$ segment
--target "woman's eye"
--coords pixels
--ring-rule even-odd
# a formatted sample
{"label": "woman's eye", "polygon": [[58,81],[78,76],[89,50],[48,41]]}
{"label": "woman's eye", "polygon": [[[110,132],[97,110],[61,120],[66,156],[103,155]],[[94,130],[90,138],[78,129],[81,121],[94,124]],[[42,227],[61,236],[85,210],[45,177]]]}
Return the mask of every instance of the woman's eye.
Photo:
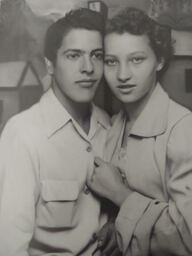
{"label": "woman's eye", "polygon": [[145,58],[143,57],[134,57],[130,59],[131,62],[135,64],[139,64],[143,62]]}
{"label": "woman's eye", "polygon": [[114,66],[118,64],[118,61],[115,59],[105,59],[104,61],[105,65],[110,66]]}

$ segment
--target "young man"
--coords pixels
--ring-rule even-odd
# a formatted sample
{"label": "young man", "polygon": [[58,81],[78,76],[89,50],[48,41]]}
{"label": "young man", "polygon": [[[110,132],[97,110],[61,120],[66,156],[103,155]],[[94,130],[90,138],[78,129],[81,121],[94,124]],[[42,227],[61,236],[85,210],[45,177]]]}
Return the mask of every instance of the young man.
{"label": "young man", "polygon": [[91,255],[95,248],[94,234],[98,231],[105,221],[105,216],[101,214],[99,200],[85,187],[87,174],[93,169],[94,156],[102,156],[107,130],[109,123],[107,115],[91,103],[103,74],[103,30],[104,26],[102,17],[98,13],[85,9],[80,9],[71,12],[51,26],[48,30],[45,42],[45,55],[49,68],[49,72],[52,76],[52,86],[42,97],[39,102],[26,111],[15,116],[7,124],[2,135],[0,147],[0,255],[5,256],[50,255]]}

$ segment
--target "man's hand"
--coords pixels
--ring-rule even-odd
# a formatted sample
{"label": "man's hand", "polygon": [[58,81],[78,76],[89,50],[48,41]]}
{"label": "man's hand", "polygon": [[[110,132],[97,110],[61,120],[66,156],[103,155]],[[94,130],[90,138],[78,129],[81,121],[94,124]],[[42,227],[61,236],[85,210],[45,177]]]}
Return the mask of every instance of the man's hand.
{"label": "man's hand", "polygon": [[[105,256],[121,256],[122,254],[119,249],[116,238],[116,231],[115,226],[113,222],[110,221],[106,223],[97,234],[96,236],[98,241],[97,250],[101,251],[100,252],[100,255]],[[95,256],[94,253],[93,255]]]}
{"label": "man's hand", "polygon": [[111,164],[104,161],[101,158],[97,157],[95,159],[95,168],[91,177],[88,177],[87,182],[87,186],[94,192],[98,195],[105,198],[110,200],[118,206],[120,207],[124,201],[127,197],[132,191],[129,187],[125,176],[123,172]]}

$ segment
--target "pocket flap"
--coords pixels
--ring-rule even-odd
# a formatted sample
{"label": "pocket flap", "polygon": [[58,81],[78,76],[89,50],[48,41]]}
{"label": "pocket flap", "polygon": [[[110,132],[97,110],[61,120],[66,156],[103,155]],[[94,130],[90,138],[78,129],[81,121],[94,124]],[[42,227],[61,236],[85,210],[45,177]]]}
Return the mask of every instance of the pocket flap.
{"label": "pocket flap", "polygon": [[77,181],[72,181],[74,180],[68,181],[61,181],[45,180],[47,181],[42,181],[42,198],[46,201],[73,201],[77,199],[79,192],[78,185]]}

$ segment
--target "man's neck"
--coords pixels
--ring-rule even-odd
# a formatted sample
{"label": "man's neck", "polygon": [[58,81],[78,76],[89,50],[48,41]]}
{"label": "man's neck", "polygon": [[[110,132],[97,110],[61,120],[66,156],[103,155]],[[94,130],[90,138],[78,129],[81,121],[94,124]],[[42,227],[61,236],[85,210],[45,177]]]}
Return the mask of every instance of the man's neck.
{"label": "man's neck", "polygon": [[81,127],[86,133],[87,134],[88,134],[90,126],[90,121],[92,109],[91,102],[81,103],[75,102],[70,99],[63,94],[58,86],[54,86],[53,84],[52,88],[55,95],[59,101],[67,111],[72,117]]}

